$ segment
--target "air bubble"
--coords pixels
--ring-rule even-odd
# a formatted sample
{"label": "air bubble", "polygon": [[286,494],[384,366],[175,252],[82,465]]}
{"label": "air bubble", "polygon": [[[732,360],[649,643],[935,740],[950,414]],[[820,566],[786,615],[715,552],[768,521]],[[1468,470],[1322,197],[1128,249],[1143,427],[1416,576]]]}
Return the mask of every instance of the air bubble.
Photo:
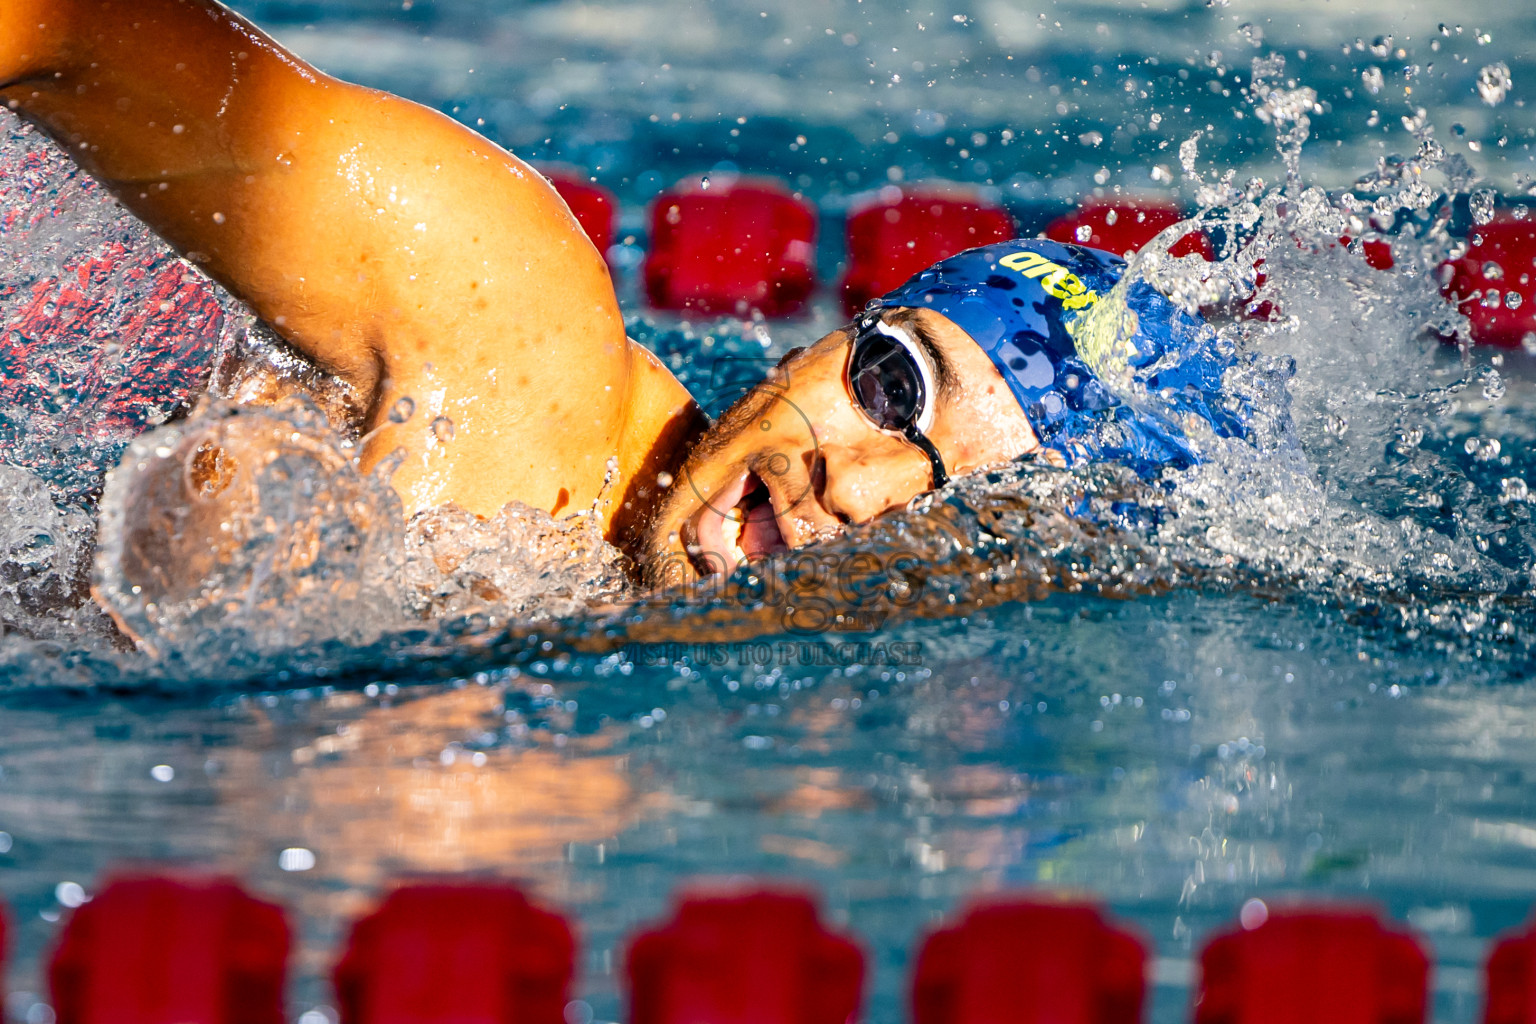
{"label": "air bubble", "polygon": [[448,416],[438,415],[431,423],[431,430],[434,437],[439,441],[445,443],[453,440],[455,433],[455,424]]}
{"label": "air bubble", "polygon": [[1380,68],[1371,65],[1361,72],[1362,86],[1372,95],[1378,94],[1384,86],[1384,77]]}
{"label": "air bubble", "polygon": [[414,415],[415,403],[411,397],[407,396],[399,399],[393,404],[388,415],[389,423],[402,424],[406,422]]}

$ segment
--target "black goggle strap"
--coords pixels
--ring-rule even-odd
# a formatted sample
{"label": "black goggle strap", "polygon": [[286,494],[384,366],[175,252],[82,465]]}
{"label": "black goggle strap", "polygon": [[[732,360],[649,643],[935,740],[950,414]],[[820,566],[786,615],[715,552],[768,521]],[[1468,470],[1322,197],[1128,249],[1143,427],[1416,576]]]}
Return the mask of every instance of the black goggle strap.
{"label": "black goggle strap", "polygon": [[930,461],[932,476],[932,489],[940,489],[948,483],[949,479],[943,460],[935,445],[913,424],[908,424],[903,431],[904,438],[924,453]]}
{"label": "black goggle strap", "polygon": [[[917,421],[923,417],[921,405],[911,419],[899,428],[903,438],[919,449],[929,459],[932,476],[932,489],[940,489],[948,483],[949,476],[941,456],[934,444],[917,426]],[[868,334],[879,333],[893,338],[892,329],[881,330],[885,325],[880,316],[880,309],[866,311],[858,322],[855,344],[863,340]],[[933,400],[933,396],[929,394],[926,380],[919,365],[920,383],[923,404]],[[919,357],[912,355],[914,361]]]}

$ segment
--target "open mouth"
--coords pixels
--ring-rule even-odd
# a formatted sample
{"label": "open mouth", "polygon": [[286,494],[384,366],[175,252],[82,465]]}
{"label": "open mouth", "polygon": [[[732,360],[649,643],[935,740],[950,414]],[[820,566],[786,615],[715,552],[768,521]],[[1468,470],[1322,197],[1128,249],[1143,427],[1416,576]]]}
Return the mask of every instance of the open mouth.
{"label": "open mouth", "polygon": [[740,565],[790,548],[780,529],[768,488],[755,473],[747,472],[712,498],[700,512],[696,521],[697,552],[691,552],[701,576],[724,571],[727,575]]}

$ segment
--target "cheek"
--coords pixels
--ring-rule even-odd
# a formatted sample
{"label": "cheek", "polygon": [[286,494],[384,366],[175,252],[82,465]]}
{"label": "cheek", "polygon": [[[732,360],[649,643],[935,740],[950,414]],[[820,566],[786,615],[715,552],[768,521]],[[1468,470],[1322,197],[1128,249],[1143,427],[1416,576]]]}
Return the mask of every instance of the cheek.
{"label": "cheek", "polygon": [[979,394],[976,407],[954,440],[954,449],[962,454],[962,464],[974,467],[1008,460],[1037,447],[1038,440],[1010,392],[1003,387],[988,387]]}

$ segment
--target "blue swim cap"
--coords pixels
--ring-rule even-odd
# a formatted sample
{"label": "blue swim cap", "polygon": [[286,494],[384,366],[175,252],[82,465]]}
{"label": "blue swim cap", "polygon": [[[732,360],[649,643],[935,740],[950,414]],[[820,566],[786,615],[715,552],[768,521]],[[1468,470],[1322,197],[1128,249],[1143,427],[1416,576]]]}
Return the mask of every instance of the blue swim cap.
{"label": "blue swim cap", "polygon": [[1180,424],[1193,414],[1210,424],[1219,436],[1244,436],[1247,407],[1221,394],[1221,375],[1235,361],[1203,319],[1182,310],[1144,281],[1132,282],[1119,316],[1085,318],[1120,280],[1127,262],[1107,251],[1037,239],[1022,239],[972,249],[934,264],[870,305],[876,308],[928,308],[945,316],[967,333],[991,358],[1044,444],[1063,453],[1069,463],[1084,460],[1119,460],[1147,478],[1166,465],[1182,469],[1200,461]]}

